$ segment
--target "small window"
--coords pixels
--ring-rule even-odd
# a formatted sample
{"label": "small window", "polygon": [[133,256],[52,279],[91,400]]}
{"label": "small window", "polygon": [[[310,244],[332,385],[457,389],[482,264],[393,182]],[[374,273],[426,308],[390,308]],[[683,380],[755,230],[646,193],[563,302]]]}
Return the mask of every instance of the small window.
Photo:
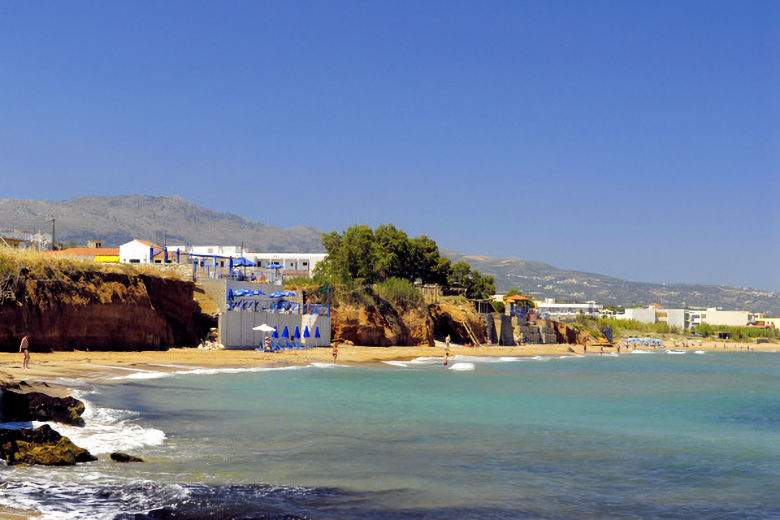
{"label": "small window", "polygon": [[129,263],[136,263],[134,264],[140,263],[140,260],[138,259],[130,259]]}
{"label": "small window", "polygon": [[308,266],[308,262],[306,261],[304,261],[301,263],[303,267],[307,267]]}

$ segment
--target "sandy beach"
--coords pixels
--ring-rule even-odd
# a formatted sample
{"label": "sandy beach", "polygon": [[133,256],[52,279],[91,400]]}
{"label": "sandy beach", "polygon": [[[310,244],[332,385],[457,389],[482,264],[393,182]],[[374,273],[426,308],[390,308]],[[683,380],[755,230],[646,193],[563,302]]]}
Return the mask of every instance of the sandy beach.
{"label": "sandy beach", "polygon": [[[18,353],[0,353],[0,381],[46,382],[52,386],[51,394],[58,387],[67,386],[67,381],[79,379],[108,384],[123,380],[115,378],[131,373],[149,371],[168,372],[202,368],[240,368],[264,366],[286,366],[333,362],[331,346],[305,350],[296,350],[268,353],[251,350],[209,350],[194,348],[176,348],[163,351],[114,352],[80,350],[48,353],[32,352],[29,370],[22,369],[22,355]],[[499,346],[466,347],[462,345],[405,347],[374,347],[338,345],[338,364],[361,364],[395,360],[404,361],[419,357],[436,356],[443,357],[446,351],[451,356],[509,356],[580,355],[584,353],[582,345],[533,345],[509,347]],[[780,343],[755,344],[707,341],[690,341],[687,350],[730,351],[745,351],[748,347],[755,351],[780,351]],[[592,347],[586,352],[590,355],[599,355],[599,347]],[[612,347],[604,350],[613,353],[616,348]]]}

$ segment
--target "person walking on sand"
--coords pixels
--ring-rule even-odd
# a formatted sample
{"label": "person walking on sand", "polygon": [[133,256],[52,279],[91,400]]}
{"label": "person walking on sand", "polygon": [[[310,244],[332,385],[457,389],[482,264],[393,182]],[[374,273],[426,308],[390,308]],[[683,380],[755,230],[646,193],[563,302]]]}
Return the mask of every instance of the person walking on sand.
{"label": "person walking on sand", "polygon": [[332,352],[333,358],[333,363],[335,364],[337,360],[338,352],[338,345],[334,343]]}
{"label": "person walking on sand", "polygon": [[450,335],[448,334],[445,339],[445,343],[447,348],[449,348],[451,339]]}
{"label": "person walking on sand", "polygon": [[23,369],[29,369],[29,361],[30,357],[29,348],[29,334],[25,334],[20,343],[19,352],[24,354],[23,361]]}

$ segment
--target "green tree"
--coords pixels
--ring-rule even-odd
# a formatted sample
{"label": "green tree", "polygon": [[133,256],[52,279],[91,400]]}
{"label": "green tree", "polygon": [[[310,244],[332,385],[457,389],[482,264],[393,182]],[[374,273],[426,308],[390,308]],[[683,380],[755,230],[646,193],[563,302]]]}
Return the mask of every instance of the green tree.
{"label": "green tree", "polygon": [[452,265],[450,260],[442,256],[435,241],[424,235],[410,239],[406,233],[391,224],[377,226],[376,230],[364,225],[353,226],[341,233],[335,231],[322,236],[322,242],[328,256],[316,266],[315,276],[322,280],[350,285],[369,285],[395,278],[412,282],[419,280],[425,283],[434,283],[442,285],[452,285],[466,289],[467,296],[474,298],[484,298],[496,291],[493,278],[472,270],[468,263],[462,262]]}

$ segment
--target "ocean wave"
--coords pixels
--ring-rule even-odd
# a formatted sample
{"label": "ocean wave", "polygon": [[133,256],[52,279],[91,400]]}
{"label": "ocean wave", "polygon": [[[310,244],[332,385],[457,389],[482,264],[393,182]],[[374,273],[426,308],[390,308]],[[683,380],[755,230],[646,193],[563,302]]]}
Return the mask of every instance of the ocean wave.
{"label": "ocean wave", "polygon": [[409,362],[405,361],[397,361],[391,360],[389,361],[381,361],[384,363],[393,366],[408,368],[409,364]]}
{"label": "ocean wave", "polygon": [[[69,438],[77,445],[86,449],[95,455],[121,451],[135,450],[147,446],[154,446],[163,444],[166,438],[165,432],[156,428],[145,427],[135,422],[139,414],[133,411],[99,407],[95,407],[89,400],[81,399],[85,406],[83,417],[86,426],[78,427],[61,424],[51,425],[61,434]],[[36,427],[44,423],[33,423]]]}
{"label": "ocean wave", "polygon": [[632,354],[653,354],[656,352],[645,350],[640,349],[636,349],[631,351]]}
{"label": "ocean wave", "polygon": [[285,366],[283,367],[253,367],[231,368],[194,368],[186,370],[168,371],[159,371],[139,370],[131,374],[110,378],[113,380],[141,380],[156,379],[170,377],[192,375],[206,375],[225,374],[242,373],[263,372],[287,370],[298,370],[304,368],[303,366]]}
{"label": "ocean wave", "polygon": [[449,367],[449,370],[458,371],[475,371],[475,363],[470,363],[458,362]]}

